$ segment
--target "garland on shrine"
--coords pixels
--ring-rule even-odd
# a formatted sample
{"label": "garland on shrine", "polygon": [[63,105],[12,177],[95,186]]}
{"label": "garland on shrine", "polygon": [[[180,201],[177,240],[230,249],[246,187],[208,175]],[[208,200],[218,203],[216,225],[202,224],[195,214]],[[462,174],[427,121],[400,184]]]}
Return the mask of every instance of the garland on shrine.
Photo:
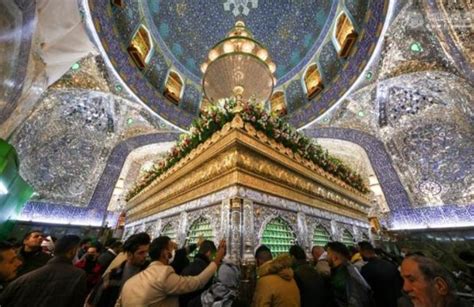
{"label": "garland on shrine", "polygon": [[[369,190],[364,183],[362,177],[345,164],[340,160],[332,156],[318,144],[313,140],[307,137],[303,134],[274,114],[268,114],[261,105],[254,103],[243,103],[243,110],[239,113],[244,122],[249,122],[258,130],[263,132],[269,137],[289,148],[295,153],[299,153],[302,157],[311,161],[329,173],[340,179],[357,190],[365,194],[369,192]],[[227,123],[232,121],[235,115],[233,110],[237,103],[233,97],[219,102],[217,105],[211,105],[201,112],[200,118],[194,120],[188,133],[181,134],[177,142],[160,162],[154,165],[128,193],[125,199],[128,201],[139,193],[153,181],[172,167],[200,144],[203,143],[219,130]]]}

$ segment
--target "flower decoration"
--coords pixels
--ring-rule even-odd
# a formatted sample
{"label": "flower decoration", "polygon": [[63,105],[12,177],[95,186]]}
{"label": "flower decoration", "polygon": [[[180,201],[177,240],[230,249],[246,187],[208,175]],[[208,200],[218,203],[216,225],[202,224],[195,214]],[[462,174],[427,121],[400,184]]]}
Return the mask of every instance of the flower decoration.
{"label": "flower decoration", "polygon": [[[340,160],[332,156],[312,139],[307,137],[283,120],[276,114],[268,114],[261,105],[251,101],[243,104],[243,109],[240,115],[243,121],[251,124],[257,131],[261,131],[271,138],[287,147],[304,158],[311,161],[326,171],[362,193],[367,194],[369,190],[363,181],[362,177]],[[227,123],[232,121],[235,115],[233,111],[237,101],[233,98],[220,100],[216,105],[211,105],[202,111],[200,117],[194,120],[188,132],[180,135],[176,143],[161,161],[154,165],[128,193],[126,199],[128,201],[139,193],[188,154],[200,144],[204,142]]]}

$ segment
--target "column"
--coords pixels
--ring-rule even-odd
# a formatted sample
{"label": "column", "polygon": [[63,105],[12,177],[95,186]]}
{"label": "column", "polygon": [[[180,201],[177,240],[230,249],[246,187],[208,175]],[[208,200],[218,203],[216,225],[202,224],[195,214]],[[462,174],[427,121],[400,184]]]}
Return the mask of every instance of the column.
{"label": "column", "polygon": [[242,260],[245,262],[251,261],[252,263],[254,260],[254,251],[256,242],[255,238],[254,221],[254,210],[253,201],[244,199],[243,204],[243,214],[242,231],[243,251]]}
{"label": "column", "polygon": [[228,253],[231,260],[238,261],[241,259],[242,253],[242,224],[241,226],[242,220],[242,198],[234,198],[230,200],[230,237],[228,247]]}
{"label": "column", "polygon": [[308,249],[310,245],[308,241],[308,233],[307,228],[306,217],[305,213],[301,212],[297,212],[297,237],[298,243],[308,254]]}
{"label": "column", "polygon": [[179,216],[178,225],[178,229],[176,237],[176,241],[178,245],[178,246],[182,246],[185,244],[186,236],[186,232],[188,220],[188,216],[187,212],[181,212]]}
{"label": "column", "polygon": [[155,226],[153,236],[155,238],[157,238],[160,234],[162,226],[162,219],[160,218],[155,221]]}
{"label": "column", "polygon": [[331,233],[332,231],[331,237],[332,241],[340,241],[340,231],[339,231],[337,222],[333,220],[332,219],[330,223],[331,227]]}

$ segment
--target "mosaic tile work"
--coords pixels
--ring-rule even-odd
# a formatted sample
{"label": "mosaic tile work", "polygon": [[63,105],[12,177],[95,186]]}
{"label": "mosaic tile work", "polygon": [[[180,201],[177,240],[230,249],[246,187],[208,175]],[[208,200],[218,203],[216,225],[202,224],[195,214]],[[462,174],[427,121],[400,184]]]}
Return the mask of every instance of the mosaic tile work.
{"label": "mosaic tile work", "polygon": [[183,109],[192,114],[198,115],[199,111],[200,104],[202,96],[200,89],[193,84],[186,84],[185,89],[182,100],[182,104],[181,105]]}
{"label": "mosaic tile work", "polygon": [[[20,33],[20,35],[10,36],[15,38],[14,41],[2,41],[0,50],[6,54],[14,57],[1,65],[2,74],[9,72],[8,76],[8,80],[4,80],[0,89],[0,100],[4,100],[6,103],[3,107],[3,102],[0,106],[0,123],[5,122],[12,113],[16,107],[22,91],[26,75],[31,44],[32,37],[35,23],[33,21],[35,17],[36,7],[36,2],[27,0],[15,0],[7,4],[13,6],[17,6],[17,10],[21,11],[21,16],[10,16],[10,18],[18,19],[21,22],[16,29],[9,29],[14,33]],[[3,50],[4,46],[17,45],[13,50]],[[12,20],[6,20],[6,25],[11,26],[16,23]],[[14,63],[14,67],[7,67],[10,63]],[[8,18],[9,14],[5,14],[2,18]]]}
{"label": "mosaic tile work", "polygon": [[354,20],[356,25],[364,24],[363,23],[363,21],[365,17],[368,4],[369,0],[345,0],[344,3],[351,16],[352,16]]}
{"label": "mosaic tile work", "polygon": [[[388,227],[401,228],[431,227],[443,227],[454,226],[459,222],[459,226],[466,225],[472,225],[474,218],[474,206],[472,203],[466,206],[458,205],[445,205],[437,207],[414,208],[410,205],[410,201],[406,192],[392,164],[391,159],[384,147],[383,143],[378,140],[374,137],[359,131],[340,128],[330,128],[326,129],[318,129],[304,130],[308,136],[323,138],[332,138],[341,139],[353,142],[363,147],[366,151],[379,181],[390,209],[390,214],[386,221]],[[433,191],[433,185],[425,187],[431,192]]]}
{"label": "mosaic tile work", "polygon": [[[187,128],[193,119],[193,115],[183,111],[176,105],[166,100],[157,88],[160,85],[153,84],[146,79],[143,74],[135,65],[129,56],[126,50],[126,45],[129,42],[122,42],[117,38],[118,34],[118,30],[115,25],[115,21],[110,2],[106,1],[89,1],[90,13],[92,14],[94,24],[101,29],[100,42],[107,53],[107,55],[114,65],[115,69],[120,77],[130,88],[137,96],[140,100],[146,102],[148,106],[166,120],[173,124],[183,128]],[[133,8],[128,14],[134,15]]]}
{"label": "mosaic tile work", "polygon": [[108,159],[104,170],[101,176],[90,201],[86,207],[75,207],[66,205],[59,203],[32,201],[27,203],[20,216],[19,220],[34,220],[37,222],[51,222],[67,224],[77,224],[99,226],[108,220],[109,226],[113,224],[114,213],[107,214],[107,207],[113,192],[114,187],[126,158],[130,152],[137,148],[148,144],[155,143],[172,141],[176,139],[178,135],[177,133],[156,133],[158,134],[141,135],[123,141],[113,149]]}
{"label": "mosaic tile work", "polygon": [[350,129],[338,128],[326,128],[324,129],[304,130],[304,133],[308,136],[316,138],[331,138],[349,141],[357,144],[364,148],[367,153],[373,169],[379,181],[391,211],[409,208],[410,206],[409,200],[405,190],[399,179],[395,170],[392,166],[391,159],[385,150],[383,143],[378,140],[374,137],[370,135],[360,131]]}
{"label": "mosaic tile work", "polygon": [[[472,37],[469,36],[472,35],[472,10],[469,10],[469,6],[473,3],[463,2],[465,3],[448,1],[443,2],[443,7],[441,10],[438,2],[434,0],[427,0],[427,6],[428,18],[433,25],[434,31],[443,42],[450,55],[454,59],[453,63],[472,85],[474,84],[474,71],[472,68]],[[467,35],[465,42],[470,50],[463,51],[464,48],[458,44],[450,31],[452,30],[444,25],[448,24],[453,27],[456,32],[465,32]],[[457,6],[461,7],[466,6],[464,12],[455,11],[460,9]],[[447,15],[440,18],[442,10]],[[462,16],[461,13],[464,13],[468,16]],[[446,17],[452,20],[445,20]]]}
{"label": "mosaic tile work", "polygon": [[[388,1],[370,1],[367,14],[370,16],[367,21],[362,30],[363,34],[359,39],[355,46],[355,50],[343,67],[338,73],[338,78],[330,84],[328,84],[326,90],[320,95],[315,98],[316,103],[311,103],[303,107],[288,115],[288,118],[291,124],[297,127],[303,126],[307,123],[316,119],[334,104],[338,101],[339,98],[347,91],[364,69],[377,43],[385,21],[386,11],[388,8]],[[325,74],[324,68],[322,69],[323,77]],[[323,66],[325,64],[319,63]]]}
{"label": "mosaic tile work", "polygon": [[325,24],[332,21],[330,17],[330,12],[333,7],[333,0],[297,1],[281,0],[277,3],[272,1],[261,1],[247,13],[236,17],[225,10],[221,0],[207,0],[164,2],[158,2],[154,0],[147,0],[143,6],[145,15],[154,35],[167,55],[184,66],[185,70],[179,70],[198,83],[202,75],[199,66],[207,56],[208,51],[225,36],[228,30],[233,27],[237,20],[243,20],[252,32],[255,38],[266,46],[279,69],[277,73],[277,78],[282,78],[293,70],[307,55],[311,57],[318,46],[314,45],[320,35],[325,37],[327,33],[322,31]]}
{"label": "mosaic tile work", "polygon": [[[89,1],[93,21],[103,46],[113,65],[123,80],[140,99],[148,104],[152,110],[173,124],[185,129],[189,126],[194,114],[188,110],[196,110],[195,98],[183,100],[183,105],[178,107],[164,99],[161,94],[164,66],[175,69],[184,75],[186,83],[193,81],[197,87],[200,82],[199,65],[210,47],[219,40],[237,19],[222,7],[222,2],[210,1],[200,1],[188,2],[182,0],[169,5],[156,1],[147,1],[137,10],[136,5],[126,6],[117,13],[118,8],[111,8],[109,3]],[[326,39],[332,27],[338,8],[338,1],[321,0],[316,5],[309,1],[290,1],[275,5],[271,1],[260,2],[256,8],[252,8],[247,15],[240,13],[238,19],[243,19],[252,30],[257,38],[266,44],[277,64],[278,85],[283,85],[303,70],[314,57],[320,46]],[[323,93],[316,104],[303,104],[303,100],[289,101],[290,109],[295,109],[295,114],[290,114],[291,121],[298,127],[319,116],[342,95],[348,90],[365,66],[374,49],[384,22],[389,0],[365,2],[359,5],[349,4],[353,13],[358,14],[364,10],[360,8],[366,6],[366,12],[370,17],[365,24],[356,25],[364,34],[356,46],[357,52],[347,61],[353,64],[344,66],[338,61],[328,65],[331,76],[342,75],[334,84],[325,84],[329,91]],[[159,59],[159,69],[154,68],[155,63],[152,57],[144,75],[133,65],[126,51],[128,40],[118,42],[117,36],[130,32],[130,26],[123,23],[123,19],[132,16],[130,23],[137,27],[138,23],[145,24],[152,33],[156,54],[163,52],[165,61]],[[184,88],[186,98],[194,95],[192,87]],[[136,16],[143,14],[143,18],[138,21]],[[310,25],[302,28],[301,24]],[[363,19],[357,15],[358,21]],[[325,50],[324,56],[329,56]]]}
{"label": "mosaic tile work", "polygon": [[297,79],[290,82],[289,82],[288,86],[285,91],[285,95],[287,103],[287,108],[289,112],[291,112],[297,109],[303,105],[307,100],[307,98],[305,92],[301,83],[301,80]]}
{"label": "mosaic tile work", "polygon": [[330,84],[337,76],[341,69],[342,65],[341,60],[338,55],[332,41],[328,40],[322,48],[319,57],[319,61],[321,69],[323,73],[322,76],[324,84]]}

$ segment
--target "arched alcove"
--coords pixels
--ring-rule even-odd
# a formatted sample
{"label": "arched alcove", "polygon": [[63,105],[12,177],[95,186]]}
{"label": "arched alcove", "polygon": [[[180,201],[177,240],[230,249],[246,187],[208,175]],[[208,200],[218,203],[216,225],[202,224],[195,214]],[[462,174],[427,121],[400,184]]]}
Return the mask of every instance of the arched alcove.
{"label": "arched alcove", "polygon": [[317,225],[314,229],[313,233],[312,244],[314,246],[324,246],[329,242],[331,241],[331,235],[327,229],[323,226],[321,225]]}
{"label": "arched alcove", "polygon": [[275,217],[270,220],[265,226],[261,240],[261,243],[269,247],[271,251],[274,256],[284,253],[288,253],[290,247],[296,243],[296,236],[293,230],[288,223],[280,217]]}
{"label": "arched alcove", "polygon": [[148,62],[150,58],[151,52],[153,48],[153,42],[149,31],[144,25],[140,25],[140,26],[134,34],[127,49],[129,54],[139,69],[143,70]]}
{"label": "arched alcove", "polygon": [[343,58],[347,58],[350,54],[354,46],[357,39],[358,35],[356,31],[352,22],[344,11],[339,14],[335,24],[335,28],[333,33],[334,37],[334,41],[336,45],[336,49],[338,52],[339,56]]}
{"label": "arched alcove", "polygon": [[[186,247],[190,244],[196,244],[201,237],[205,240],[215,241],[215,233],[210,220],[203,216],[198,217],[191,225],[187,233],[186,242]],[[197,248],[194,252],[188,256],[193,257],[197,252]]]}
{"label": "arched alcove", "polygon": [[167,77],[164,89],[163,95],[169,100],[177,105],[180,101],[181,100],[184,89],[184,83],[182,79],[179,74],[171,70],[170,70]]}
{"label": "arched alcove", "polygon": [[345,244],[345,245],[349,247],[354,245],[354,237],[351,232],[350,232],[346,229],[344,229],[341,234],[341,242]]}
{"label": "arched alcove", "polygon": [[287,114],[285,95],[283,91],[276,91],[272,96],[270,100],[271,108],[271,112],[278,115],[283,116]]}
{"label": "arched alcove", "polygon": [[323,90],[324,87],[322,81],[321,74],[320,74],[318,69],[317,64],[314,63],[307,68],[304,75],[304,79],[303,82],[307,97],[310,101],[312,99]]}

